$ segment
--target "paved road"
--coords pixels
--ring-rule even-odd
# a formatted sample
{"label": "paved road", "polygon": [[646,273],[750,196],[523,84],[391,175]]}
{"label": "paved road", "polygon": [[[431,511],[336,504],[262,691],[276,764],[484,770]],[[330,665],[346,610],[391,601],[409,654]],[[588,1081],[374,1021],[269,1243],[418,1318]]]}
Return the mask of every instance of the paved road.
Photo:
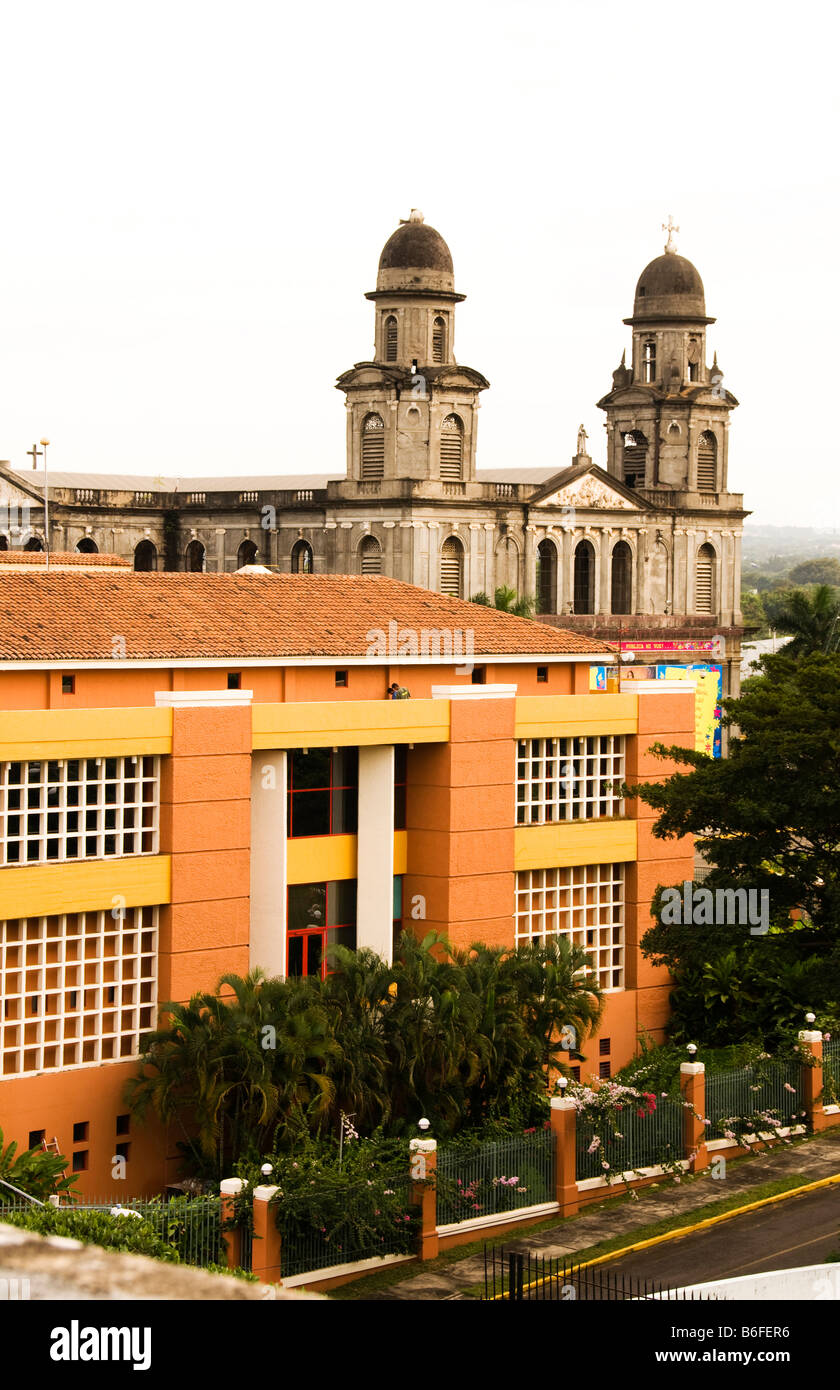
{"label": "paved road", "polygon": [[829,1253],[840,1251],[840,1188],[839,1184],[799,1197],[794,1197],[743,1216],[734,1218],[709,1229],[675,1239],[604,1265],[604,1269],[644,1278],[660,1280],[667,1285],[678,1286],[824,1262]]}

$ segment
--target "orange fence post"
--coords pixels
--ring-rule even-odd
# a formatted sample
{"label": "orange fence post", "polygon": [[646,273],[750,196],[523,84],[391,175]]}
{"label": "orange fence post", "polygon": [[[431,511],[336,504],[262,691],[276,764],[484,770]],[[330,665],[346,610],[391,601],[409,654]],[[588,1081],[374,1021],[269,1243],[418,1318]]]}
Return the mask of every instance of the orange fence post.
{"label": "orange fence post", "polygon": [[[235,1213],[234,1204],[234,1198],[240,1194],[245,1184],[244,1180],[239,1178],[223,1179],[220,1185],[220,1207],[222,1224],[233,1219]],[[238,1227],[223,1231],[223,1236],[226,1246],[226,1262],[229,1269],[241,1267],[242,1232]]]}
{"label": "orange fence post", "polygon": [[277,1186],[260,1186],[253,1190],[254,1234],[252,1252],[252,1272],[264,1283],[278,1283],[281,1278],[281,1235],[277,1228],[274,1214],[269,1205],[271,1199],[278,1190]]}
{"label": "orange fence post", "polygon": [[706,1168],[709,1164],[706,1143],[708,1128],[704,1123],[706,1118],[705,1067],[702,1062],[682,1062],[680,1068],[680,1089],[685,1104],[683,1128],[684,1157],[688,1159],[688,1171],[694,1173]]}
{"label": "orange fence post", "polygon": [[552,1097],[550,1102],[551,1108],[551,1129],[555,1136],[555,1198],[560,1208],[560,1213],[563,1217],[578,1213],[579,1197],[576,1178],[576,1128],[577,1112],[572,1100],[561,1097]]}
{"label": "orange fence post", "polygon": [[415,1180],[412,1191],[413,1200],[420,1205],[421,1213],[421,1224],[419,1258],[423,1261],[436,1258],[439,1251],[439,1239],[437,1231],[437,1194],[435,1180],[437,1164],[437,1141],[433,1139],[411,1139],[410,1144],[410,1175]]}
{"label": "orange fence post", "polygon": [[808,1052],[816,1060],[816,1066],[811,1066],[803,1063],[801,1071],[801,1083],[803,1099],[803,1107],[806,1112],[806,1125],[815,1133],[829,1127],[830,1119],[824,1113],[823,1103],[818,1099],[824,1087],[822,1031],[808,1029],[799,1031],[798,1038],[804,1051]]}

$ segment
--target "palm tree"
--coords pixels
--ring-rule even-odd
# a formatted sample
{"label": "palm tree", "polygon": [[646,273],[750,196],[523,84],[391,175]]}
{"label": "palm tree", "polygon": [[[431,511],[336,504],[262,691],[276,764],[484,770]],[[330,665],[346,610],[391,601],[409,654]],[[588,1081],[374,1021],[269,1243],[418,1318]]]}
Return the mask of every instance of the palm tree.
{"label": "palm tree", "polygon": [[482,591],[472,596],[471,601],[483,606],[494,607],[498,610],[509,613],[520,617],[533,618],[536,605],[535,599],[527,597],[517,598],[516,591],[508,586],[499,586],[495,591],[492,605],[487,594]]}
{"label": "palm tree", "polygon": [[789,596],[786,604],[780,611],[776,619],[776,626],[781,632],[791,634],[791,640],[782,648],[786,655],[796,658],[818,651],[827,652],[836,648],[840,639],[840,608],[835,591],[828,585],[819,585],[810,596],[806,590],[795,590]]}

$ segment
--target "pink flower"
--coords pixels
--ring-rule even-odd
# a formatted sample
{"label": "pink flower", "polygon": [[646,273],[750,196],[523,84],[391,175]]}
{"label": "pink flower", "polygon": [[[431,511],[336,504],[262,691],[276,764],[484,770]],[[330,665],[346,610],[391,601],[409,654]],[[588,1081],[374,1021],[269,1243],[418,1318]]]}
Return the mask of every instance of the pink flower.
{"label": "pink flower", "polygon": [[606,1161],[602,1161],[602,1169],[607,1170],[610,1168],[610,1164]]}
{"label": "pink flower", "polygon": [[823,1041],[830,1041],[831,1039],[831,1034],[827,1032],[823,1034]]}

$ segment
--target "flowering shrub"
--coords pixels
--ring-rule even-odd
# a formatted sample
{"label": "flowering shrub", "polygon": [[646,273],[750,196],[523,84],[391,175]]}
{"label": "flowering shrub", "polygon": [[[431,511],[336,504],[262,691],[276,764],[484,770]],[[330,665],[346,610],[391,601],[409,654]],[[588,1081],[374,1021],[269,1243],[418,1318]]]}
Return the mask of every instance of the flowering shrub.
{"label": "flowering shrub", "polygon": [[[578,1176],[592,1176],[592,1166],[597,1166],[600,1175],[608,1184],[622,1179],[626,1172],[640,1173],[633,1159],[630,1143],[645,1150],[644,1166],[658,1165],[678,1179],[683,1175],[681,1143],[668,1140],[668,1133],[673,1131],[673,1116],[662,1115],[662,1102],[670,1103],[666,1092],[658,1099],[654,1092],[613,1080],[604,1079],[595,1087],[572,1081],[564,1092],[577,1111],[578,1132],[584,1135],[591,1129],[591,1136],[582,1161],[579,1150]],[[632,1132],[630,1141],[624,1131],[629,1128]],[[639,1119],[645,1122],[644,1129],[636,1124]],[[660,1115],[662,1124],[651,1118]],[[593,1165],[586,1164],[586,1158],[593,1159]],[[677,1129],[681,1136],[681,1119]]]}
{"label": "flowering shrub", "polygon": [[[251,1206],[250,1188],[263,1183],[278,1187],[271,1204],[287,1256],[283,1266],[292,1274],[302,1259],[308,1268],[389,1253],[407,1253],[412,1249],[418,1225],[413,1186],[408,1177],[405,1145],[395,1141],[352,1138],[345,1126],[341,1167],[335,1144],[310,1140],[292,1154],[267,1155],[273,1172],[263,1175],[260,1165],[240,1164],[238,1174],[250,1184],[235,1202],[237,1220],[248,1226]],[[322,1252],[311,1259],[313,1250]]]}

